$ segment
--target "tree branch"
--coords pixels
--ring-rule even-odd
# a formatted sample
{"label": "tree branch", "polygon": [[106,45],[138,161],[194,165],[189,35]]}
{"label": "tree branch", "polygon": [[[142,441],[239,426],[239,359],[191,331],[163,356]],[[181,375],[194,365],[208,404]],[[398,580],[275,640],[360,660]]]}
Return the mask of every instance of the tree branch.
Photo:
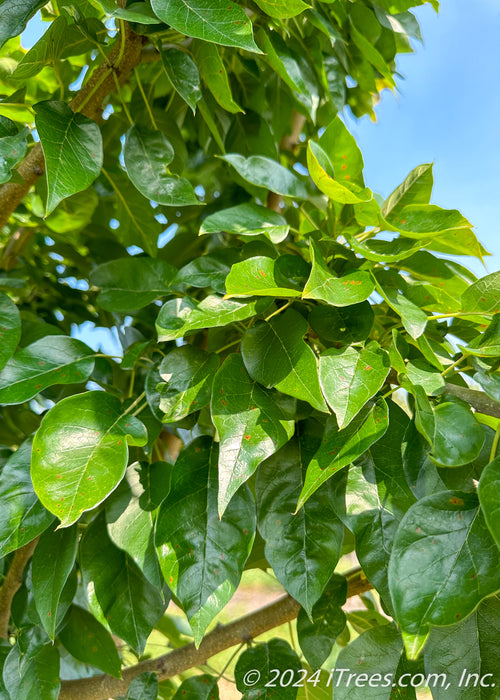
{"label": "tree branch", "polygon": [[0,638],[8,639],[8,629],[10,617],[12,600],[22,584],[24,570],[35,549],[38,539],[38,538],[20,548],[15,553],[10,567],[0,588]]}
{"label": "tree branch", "polygon": [[[283,136],[280,143],[280,150],[287,150],[292,151],[297,144],[304,125],[306,121],[306,117],[302,114],[296,111],[292,113],[291,131]],[[280,205],[283,197],[271,191],[269,191],[266,204],[266,207],[280,214],[281,209]]]}
{"label": "tree branch", "polygon": [[[141,61],[141,51],[146,39],[132,32],[126,23],[117,42],[111,51],[106,61],[97,68],[86,83],[69,104],[73,111],[80,111],[89,118],[99,120],[102,115],[103,101],[116,88],[115,75],[121,87],[128,79],[132,70]],[[45,165],[43,153],[40,143],[36,143],[21,163],[17,170],[23,181],[22,183],[8,183],[0,188],[0,229],[6,224],[10,216],[16,209],[31,187],[45,171]],[[27,230],[25,246],[30,237]]]}
{"label": "tree branch", "polygon": [[[183,646],[155,659],[146,660],[124,670],[122,679],[117,679],[107,675],[63,682],[58,700],[102,700],[119,695],[125,695],[129,685],[134,678],[145,672],[156,672],[160,681],[170,678],[196,666],[203,665],[208,659],[224,650],[252,639],[264,633],[296,618],[301,607],[291,596],[287,595],[275,602],[227,625],[217,627],[205,637],[197,650],[193,643]],[[348,579],[348,598],[364,593],[372,587],[361,570],[356,570]]]}
{"label": "tree branch", "polygon": [[498,418],[500,418],[500,404],[496,401],[490,398],[483,392],[463,387],[449,383],[445,383],[445,391],[467,402],[475,409],[479,412],[488,415]]}

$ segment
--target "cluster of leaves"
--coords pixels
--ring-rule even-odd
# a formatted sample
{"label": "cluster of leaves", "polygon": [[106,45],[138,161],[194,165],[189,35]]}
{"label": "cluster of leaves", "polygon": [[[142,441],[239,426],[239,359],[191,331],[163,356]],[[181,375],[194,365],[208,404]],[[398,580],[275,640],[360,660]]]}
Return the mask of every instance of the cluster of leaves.
{"label": "cluster of leaves", "polygon": [[[98,669],[114,677],[144,651],[152,630],[172,647],[201,642],[213,620],[235,593],[245,568],[268,568],[300,605],[297,632],[302,658],[282,639],[255,644],[239,655],[234,678],[244,698],[266,697],[273,669],[311,668],[316,673],[307,698],[331,697],[322,671],[334,649],[337,667],[369,674],[446,673],[452,689],[432,688],[433,698],[459,697],[462,668],[496,676],[471,697],[494,697],[499,682],[495,635],[500,627],[499,421],[500,409],[500,272],[479,279],[446,255],[487,255],[462,213],[432,205],[432,166],[419,165],[385,201],[365,186],[362,154],[338,115],[347,105],[355,115],[372,114],[381,89],[394,87],[396,53],[411,50],[410,38],[420,36],[410,0],[337,0],[309,5],[301,0],[255,0],[242,6],[217,0],[154,0],[117,7],[111,0],[0,1],[0,183],[23,181],[15,166],[41,142],[47,172],[12,213],[1,234],[6,245],[20,235],[26,246],[0,276],[0,516],[0,568],[5,578],[17,550],[40,537],[11,610],[10,641],[0,645],[2,699],[58,698],[62,679],[86,678]],[[92,77],[133,30],[144,37],[141,59],[128,82],[109,96],[101,124],[68,106],[83,80],[92,89]],[[144,674],[131,683],[127,698],[218,698],[217,677],[206,674],[159,685],[155,674]],[[364,597],[366,609],[345,615],[346,578],[336,573],[341,557],[354,554],[377,595]],[[123,357],[96,351],[71,334],[86,321],[115,332]],[[19,32],[40,7],[49,29],[28,52],[20,48]],[[187,630],[164,613],[172,595],[190,622]],[[362,687],[360,697],[389,697],[391,689]],[[260,668],[261,682],[247,689],[245,672]],[[278,689],[283,700],[294,699],[299,689],[291,683]],[[352,687],[335,686],[335,698],[352,697]],[[121,659],[111,633],[125,644]],[[470,378],[482,389],[470,394]]]}

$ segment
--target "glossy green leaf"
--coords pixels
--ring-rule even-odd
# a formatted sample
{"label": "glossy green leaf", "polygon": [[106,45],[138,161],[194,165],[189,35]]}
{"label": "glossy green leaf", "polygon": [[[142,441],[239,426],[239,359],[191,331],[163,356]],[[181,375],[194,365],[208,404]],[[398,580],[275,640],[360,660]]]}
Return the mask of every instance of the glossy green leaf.
{"label": "glossy green leaf", "polygon": [[264,156],[254,155],[248,158],[236,153],[231,153],[219,157],[232,165],[242,178],[252,184],[272,191],[279,195],[294,197],[301,199],[307,199],[307,191],[303,182],[296,177],[292,172],[273,159]]}
{"label": "glossy green leaf", "polygon": [[188,296],[167,301],[161,309],[156,322],[156,326],[159,341],[173,340],[184,336],[189,332],[208,328],[228,325],[237,321],[241,321],[265,311],[270,302],[266,299],[260,299],[248,301],[239,301],[232,299],[225,299],[217,295],[210,295],[200,302]]}
{"label": "glossy green leaf", "polygon": [[270,16],[279,19],[285,19],[296,16],[310,7],[301,0],[258,0],[256,3],[260,8],[264,12]]}
{"label": "glossy green leaf", "polygon": [[99,175],[103,162],[103,149],[101,132],[97,124],[82,114],[73,112],[66,103],[55,101],[40,102],[34,106],[36,126],[44,154],[47,174],[47,191],[46,214],[50,213],[64,198],[88,188]]}
{"label": "glossy green leaf", "polygon": [[202,95],[200,83],[200,75],[197,66],[189,54],[174,48],[170,48],[161,52],[162,63],[166,73],[173,87],[192,110],[195,114],[197,102],[201,99]]}
{"label": "glossy green leaf", "polygon": [[489,314],[496,313],[500,310],[500,272],[495,272],[480,279],[465,290],[462,296],[462,312],[480,312]]}
{"label": "glossy green leaf", "polygon": [[467,228],[471,226],[470,222],[457,210],[446,210],[435,205],[427,204],[413,204],[404,207],[398,216],[393,216],[389,218],[390,224],[400,232],[405,237],[417,238],[453,232]]}
{"label": "glossy green leaf", "polygon": [[426,327],[428,317],[426,313],[409,299],[400,291],[400,287],[404,285],[404,280],[391,276],[391,277],[378,273],[374,279],[376,282],[376,289],[383,297],[387,303],[401,318],[404,327],[411,337],[415,339],[422,335]]}
{"label": "glossy green leaf", "polygon": [[133,561],[126,553],[114,546],[107,533],[103,512],[86,529],[80,544],[80,564],[84,588],[92,594],[89,601],[95,615],[107,621],[113,633],[125,641],[138,653],[142,652],[151,631],[164,612],[166,605],[159,590],[147,580]]}
{"label": "glossy green leaf", "polygon": [[64,398],[45,415],[34,439],[31,472],[34,488],[42,503],[62,521],[60,527],[67,527],[77,521],[82,513],[95,507],[115,488],[124,476],[128,458],[127,442],[132,445],[146,445],[147,433],[144,426],[138,419],[126,414],[119,400],[107,393],[94,391]]}
{"label": "glossy green leaf", "polygon": [[191,4],[184,0],[152,0],[152,7],[156,15],[164,22],[185,35],[225,46],[239,47],[252,52],[260,52],[253,39],[252,24],[242,8],[234,2],[223,7],[214,0],[197,0]]}
{"label": "glossy green leaf", "polygon": [[[336,700],[366,700],[366,698],[387,698],[392,697],[392,685],[396,678],[396,674],[403,649],[401,634],[393,624],[388,624],[375,627],[363,633],[341,651],[337,658],[335,669],[333,673],[332,682]],[[381,678],[375,687],[368,685],[368,680],[377,677],[379,673]],[[355,670],[356,678],[349,681],[349,674]]]}
{"label": "glossy green leaf", "polygon": [[224,515],[219,520],[217,502],[217,453],[216,446],[209,437],[200,437],[181,452],[172,471],[170,493],[160,506],[155,531],[155,541],[163,574],[167,583],[182,604],[193,630],[195,643],[199,645],[208,626],[217,613],[226,605],[238,587],[244,565],[250,553],[255,533],[255,506],[252,495],[245,485],[229,502]]}
{"label": "glossy green leaf", "polygon": [[126,135],[123,151],[124,163],[131,181],[143,196],[160,204],[171,206],[184,206],[200,204],[192,186],[187,179],[170,174],[167,167],[174,157],[174,151],[171,143],[161,131],[153,131],[142,126],[133,125],[129,130]]}
{"label": "glossy green leaf", "polygon": [[206,254],[192,261],[179,270],[174,279],[173,284],[173,288],[183,288],[188,287],[205,288],[210,287],[218,293],[225,294],[226,290],[225,281],[230,269],[229,265],[224,261],[220,259],[218,255],[210,255]]}
{"label": "glossy green leaf", "polygon": [[0,6],[0,49],[7,40],[20,34],[24,29],[29,19],[45,4],[44,0],[22,0],[22,3],[18,0],[3,0]]}
{"label": "glossy green leaf", "polygon": [[[431,242],[432,238],[423,238],[416,240],[408,238],[398,237],[393,239],[392,241],[380,240],[376,238],[370,238],[363,242],[358,241],[355,236],[350,235],[346,230],[345,236],[350,246],[354,251],[368,260],[376,262],[380,262],[388,264],[393,263],[398,263],[411,257],[427,244]],[[402,263],[400,267],[405,267]]]}
{"label": "glossy green leaf", "polygon": [[441,259],[432,254],[427,251],[422,250],[405,259],[401,264],[401,268],[410,272],[415,279],[429,282],[442,288],[452,295],[460,299],[462,293],[472,284],[476,281],[475,276],[465,268],[454,261]]}
{"label": "glossy green leaf", "polygon": [[0,291],[0,369],[2,369],[13,354],[18,344],[21,334],[21,321],[19,312],[16,306],[7,295]]}
{"label": "glossy green leaf", "polygon": [[347,589],[346,578],[334,573],[322,595],[312,609],[312,621],[307,615],[304,609],[300,609],[297,621],[297,634],[300,647],[309,665],[315,670],[321,667],[330,655],[336,639],[344,630],[346,623],[346,616],[341,607],[346,603]]}
{"label": "glossy green leaf", "polygon": [[319,140],[319,145],[326,154],[330,162],[336,177],[346,180],[348,175],[347,180],[364,188],[363,172],[364,164],[361,152],[354,138],[347,128],[342,120],[337,116],[327,127],[322,134]]}
{"label": "glossy green leaf", "polygon": [[206,217],[203,221],[200,230],[200,234],[212,234],[222,232],[242,236],[253,236],[264,235],[276,244],[284,240],[288,234],[289,227],[283,216],[265,207],[252,203],[245,203],[219,211]]}
{"label": "glossy green leaf", "polygon": [[93,285],[100,288],[98,300],[100,306],[106,310],[125,313],[142,308],[158,298],[167,295],[171,292],[171,284],[177,272],[175,268],[163,260],[153,260],[146,258],[131,257],[117,259],[100,265],[90,273],[90,280]]}
{"label": "glossy green leaf", "polygon": [[[246,650],[239,656],[235,670],[235,677],[237,688],[242,694],[242,700],[253,700],[260,696],[264,698],[271,693],[276,700],[295,700],[297,693],[297,688],[292,685],[299,680],[301,665],[299,657],[285,640],[275,638],[267,642],[253,645]],[[285,677],[291,676],[291,681],[289,685],[281,684],[279,679],[283,677],[284,671],[288,671]]]}
{"label": "glossy green leaf", "polygon": [[319,144],[313,141],[309,141],[307,152],[307,163],[310,175],[312,179],[320,191],[327,195],[333,201],[342,204],[356,204],[369,201],[372,197],[372,193],[367,189],[353,183],[351,183],[351,176],[348,172],[341,169],[339,174],[333,172],[333,166],[328,156]]}
{"label": "glossy green leaf", "polygon": [[417,167],[411,171],[402,184],[397,187],[384,203],[382,211],[384,216],[389,220],[399,216],[403,208],[409,205],[425,205],[429,203],[431,197],[433,185],[433,179],[432,164],[424,164]]}
{"label": "glossy green leaf", "polygon": [[366,302],[343,307],[336,307],[321,305],[314,306],[309,315],[308,320],[311,327],[318,335],[323,342],[348,344],[363,341],[367,338],[373,325],[374,314],[370,304]]}
{"label": "glossy green leaf", "polygon": [[430,625],[451,625],[464,618],[475,608],[482,599],[497,590],[500,573],[500,553],[486,526],[475,493],[444,491],[421,499],[408,510],[396,534],[389,569],[389,583],[397,621],[405,631],[415,634],[421,633]]}
{"label": "glossy green leaf", "polygon": [[9,360],[4,368],[0,373],[0,404],[18,404],[29,400],[48,387],[57,384],[68,384],[85,382],[93,371],[95,353],[81,341],[65,336],[47,336],[21,349]]}
{"label": "glossy green leaf", "polygon": [[159,687],[158,676],[155,672],[145,672],[133,679],[129,686],[125,700],[157,700]]}
{"label": "glossy green leaf", "polygon": [[308,266],[300,256],[284,255],[276,259],[265,256],[258,256],[247,259],[233,265],[226,279],[226,297],[249,296],[300,297],[302,293],[302,286],[299,282],[307,277]]}
{"label": "glossy green leaf", "polygon": [[481,387],[489,397],[500,403],[500,376],[494,373],[480,372],[475,373],[473,378]]}
{"label": "glossy green leaf", "polygon": [[274,400],[272,392],[261,387],[248,376],[240,355],[233,354],[228,356],[216,375],[214,381],[211,407],[212,419],[220,437],[219,470],[219,512],[223,514],[233,496],[239,488],[255,471],[260,463],[275,452],[293,436],[294,422],[286,418],[283,412]]}
{"label": "glossy green leaf", "polygon": [[303,339],[309,328],[307,322],[297,311],[289,309],[266,322],[257,324],[247,330],[242,340],[241,351],[245,366],[251,378],[267,388],[275,387],[281,392],[309,403],[317,410],[327,412],[328,410],[322,395],[318,375],[318,361],[314,352]]}
{"label": "glossy green leaf", "polygon": [[231,113],[237,113],[243,111],[239,105],[234,101],[226,68],[216,45],[203,41],[196,44],[194,48],[195,56],[201,77],[217,102],[221,107]]}
{"label": "glossy green leaf", "polygon": [[34,600],[42,624],[50,639],[54,639],[56,626],[58,607],[62,592],[75,563],[78,541],[78,532],[76,526],[66,529],[53,531],[49,530],[42,534],[33,555],[32,566],[32,576]]}
{"label": "glossy green leaf", "polygon": [[[0,117],[0,184],[4,184],[10,180],[12,176],[12,170],[22,159],[25,155],[27,148],[27,138],[28,132],[25,128],[18,132],[18,130],[14,123],[4,117]],[[12,125],[13,128],[5,128],[7,124]]]}
{"label": "glossy green leaf", "polygon": [[121,677],[121,662],[114,640],[104,626],[90,613],[77,605],[73,605],[63,628],[59,634],[59,639],[72,656],[83,663],[89,664],[112,676]]}
{"label": "glossy green leaf", "polygon": [[336,415],[339,428],[344,428],[359,412],[368,400],[372,398],[383,385],[390,369],[390,363],[387,353],[377,344],[370,344],[359,352],[355,348],[350,346],[341,350],[332,348],[322,353],[319,362],[319,375],[322,391],[328,403]]}
{"label": "glossy green leaf", "polygon": [[31,447],[31,439],[21,444],[17,450],[7,461],[0,472],[0,558],[28,543],[47,529],[54,520],[54,516],[42,506],[34,492],[30,475]]}
{"label": "glossy green leaf", "polygon": [[37,653],[24,659],[21,654],[18,643],[12,649],[4,664],[3,675],[3,681],[11,699],[22,700],[31,700],[38,698],[45,700],[58,700],[61,685],[59,675],[60,659],[58,649],[50,644],[42,646]]}
{"label": "glossy green leaf", "polygon": [[500,548],[500,456],[490,462],[484,470],[481,476],[478,487],[478,494],[481,507],[484,517],[490,532]]}
{"label": "glossy green leaf", "polygon": [[184,345],[171,351],[162,361],[159,368],[160,375],[166,383],[158,387],[160,394],[160,409],[165,414],[162,419],[164,423],[174,422],[180,420],[189,414],[204,407],[210,402],[213,379],[219,365],[219,356],[214,353],[208,353],[201,349],[190,345]]}
{"label": "glossy green leaf", "polygon": [[303,483],[308,460],[317,445],[306,432],[300,434],[260,465],[257,475],[256,488],[259,532],[265,541],[265,555],[277,578],[284,587],[304,608],[309,616],[322,594],[338,562],[344,533],[343,527],[332,506],[330,484],[323,485],[307,502],[301,510],[293,514]]}
{"label": "glossy green leaf", "polygon": [[375,405],[360,412],[352,422],[344,429],[339,431],[336,426],[326,430],[321,446],[315,454],[308,466],[305,480],[296,509],[301,509],[304,504],[321,485],[341,469],[354,461],[386,432],[388,425],[388,410],[384,399],[379,399]]}
{"label": "glossy green leaf", "polygon": [[424,361],[418,359],[407,363],[406,368],[407,377],[412,384],[421,386],[428,396],[441,394],[444,389],[445,383],[441,373]]}
{"label": "glossy green leaf", "polygon": [[194,676],[183,681],[177,690],[172,700],[219,700],[219,690],[217,684],[217,678],[204,673],[203,675]]}

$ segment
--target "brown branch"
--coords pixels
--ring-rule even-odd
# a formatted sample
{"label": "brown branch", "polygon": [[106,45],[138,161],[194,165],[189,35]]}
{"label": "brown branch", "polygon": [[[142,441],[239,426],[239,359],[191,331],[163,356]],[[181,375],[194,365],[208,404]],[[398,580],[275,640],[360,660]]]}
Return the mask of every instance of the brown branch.
{"label": "brown branch", "polygon": [[493,417],[500,418],[500,404],[496,401],[490,398],[483,392],[463,387],[449,383],[445,383],[445,391],[467,402],[475,409],[479,412]]}
{"label": "brown branch", "polygon": [[[58,700],[100,700],[126,694],[129,685],[134,678],[145,672],[156,672],[160,681],[173,677],[193,667],[205,664],[208,659],[229,648],[250,640],[264,633],[296,618],[301,607],[291,596],[287,595],[275,602],[227,625],[217,627],[205,637],[197,650],[193,643],[184,646],[155,659],[146,660],[124,670],[122,680],[105,675],[63,682]],[[357,570],[348,579],[348,598],[361,594],[373,588],[361,570]]]}
{"label": "brown branch", "polygon": [[38,539],[38,538],[20,548],[15,553],[11,564],[0,589],[0,638],[8,639],[8,629],[10,617],[12,600],[22,584],[24,570],[35,549]]}
{"label": "brown branch", "polygon": [[[121,87],[128,79],[132,70],[141,61],[141,51],[146,39],[132,32],[126,24],[123,33],[120,33],[118,40],[106,60],[94,72],[88,81],[69,104],[73,111],[79,111],[91,119],[97,120],[101,119],[104,99],[116,88],[115,75]],[[22,183],[8,183],[0,188],[0,229],[6,224],[11,214],[15,211],[28,191],[45,171],[45,165],[43,153],[40,143],[36,143],[18,167],[17,172],[22,179]],[[26,245],[30,237],[26,233]]]}
{"label": "brown branch", "polygon": [[[298,143],[300,135],[306,121],[306,117],[302,114],[294,110],[292,116],[290,133],[285,134],[280,141],[280,150],[287,150],[292,151]],[[266,207],[280,214],[281,209],[280,205],[282,200],[282,196],[271,191],[269,191],[266,203]]]}

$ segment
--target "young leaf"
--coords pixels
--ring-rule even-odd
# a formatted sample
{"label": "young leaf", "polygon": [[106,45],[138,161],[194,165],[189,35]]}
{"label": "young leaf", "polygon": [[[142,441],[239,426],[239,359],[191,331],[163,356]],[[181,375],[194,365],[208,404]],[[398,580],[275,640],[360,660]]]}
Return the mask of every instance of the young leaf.
{"label": "young leaf", "polygon": [[322,390],[330,406],[336,414],[339,429],[345,428],[359,412],[369,399],[373,397],[382,386],[390,370],[390,363],[386,352],[375,343],[371,343],[359,352],[353,347],[349,347],[339,350],[332,348],[322,353],[319,362],[319,377]]}
{"label": "young leaf", "polygon": [[478,486],[478,495],[484,517],[490,531],[498,546],[500,547],[500,457],[497,457],[487,465],[482,474]]}
{"label": "young leaf", "polygon": [[149,634],[164,612],[168,601],[164,601],[159,589],[155,588],[143,575],[131,558],[124,552],[114,546],[107,533],[103,512],[87,527],[80,544],[80,565],[84,587],[86,591],[94,590],[89,601],[94,613],[107,622],[114,633],[129,644],[136,653],[142,653]]}
{"label": "young leaf", "polygon": [[39,501],[33,489],[30,473],[31,452],[32,448],[31,439],[21,444],[17,450],[7,461],[0,472],[0,558],[28,543],[48,528],[55,518]]}
{"label": "young leaf", "polygon": [[147,442],[147,433],[144,426],[138,419],[126,414],[119,400],[103,392],[88,392],[83,394],[67,397],[54,406],[44,417],[34,439],[31,472],[34,488],[42,503],[62,521],[60,527],[67,527],[77,521],[82,513],[95,507],[115,488],[124,476],[128,458],[127,444],[144,446]]}
{"label": "young leaf", "polygon": [[168,295],[171,291],[171,284],[177,272],[175,268],[163,260],[151,260],[147,258],[130,257],[113,260],[103,264],[91,271],[90,276],[91,284],[101,289],[98,299],[99,304],[103,309],[123,313],[128,313],[132,310],[139,309],[147,305],[159,297]]}
{"label": "young leaf", "polygon": [[235,235],[252,237],[251,236],[264,235],[276,244],[284,240],[288,234],[289,227],[283,216],[265,207],[252,203],[245,203],[219,211],[206,217],[203,221],[200,230],[200,235],[224,232]]}
{"label": "young leaf", "polygon": [[240,355],[233,354],[227,357],[214,379],[211,409],[212,419],[220,437],[219,470],[219,514],[223,514],[232,497],[243,483],[253,474],[261,462],[275,452],[292,437],[295,422],[286,418],[279,406],[275,403],[271,392],[258,386],[248,375]]}
{"label": "young leaf", "polygon": [[233,2],[229,5],[223,7],[215,0],[196,0],[190,4],[185,0],[152,0],[152,7],[156,15],[164,22],[183,34],[225,46],[239,47],[248,51],[260,53],[259,49],[254,42],[251,22],[241,7]]}
{"label": "young leaf", "polygon": [[389,567],[389,583],[397,621],[404,630],[413,634],[419,634],[431,625],[451,625],[467,616],[483,598],[497,590],[500,573],[500,556],[499,551],[486,526],[475,493],[444,491],[421,499],[408,510],[396,534]]}
{"label": "young leaf", "polygon": [[334,573],[322,595],[312,609],[312,620],[308,617],[304,609],[300,609],[297,621],[297,634],[300,647],[309,665],[315,670],[321,667],[330,655],[336,639],[344,630],[346,623],[346,616],[341,607],[346,603],[347,589],[346,578]]}
{"label": "young leaf", "polygon": [[307,163],[310,175],[312,179],[320,191],[327,195],[331,200],[340,204],[356,204],[369,201],[372,197],[372,193],[367,189],[351,183],[349,174],[333,174],[333,167],[327,155],[320,145],[313,141],[309,141],[307,151]]}
{"label": "young leaf", "polygon": [[43,532],[33,555],[32,570],[33,594],[37,610],[42,624],[50,639],[54,640],[59,602],[62,592],[75,563],[78,541],[78,532],[76,526],[61,530]]}
{"label": "young leaf", "polygon": [[300,256],[284,255],[276,259],[265,256],[252,257],[232,265],[231,270],[226,279],[226,297],[245,296],[300,297],[302,293],[301,285],[297,283],[299,279],[304,279],[308,272],[308,266]]}
{"label": "young leaf", "polygon": [[126,134],[123,152],[124,161],[128,176],[139,192],[149,199],[161,204],[171,206],[187,206],[200,204],[192,186],[188,180],[168,174],[167,165],[174,159],[174,151],[170,142],[161,131],[153,131],[142,126],[133,125]]}
{"label": "young leaf", "polygon": [[[285,640],[275,638],[265,643],[256,644],[243,652],[238,659],[235,670],[235,677],[237,688],[242,694],[242,700],[252,700],[260,696],[264,698],[269,694],[269,684],[273,683],[272,689],[273,693],[272,697],[278,700],[295,700],[298,690],[292,686],[298,678],[301,667],[300,659],[295,652]],[[282,678],[285,671],[289,671],[291,675],[291,683],[287,685],[276,682],[276,678]],[[276,671],[280,673],[276,677]]]}
{"label": "young leaf", "polygon": [[168,77],[174,88],[195,114],[197,102],[201,99],[202,95],[198,68],[192,58],[183,51],[174,48],[170,48],[161,52],[162,63]]}
{"label": "young leaf", "polygon": [[361,187],[364,187],[363,173],[364,164],[361,152],[354,138],[347,128],[342,120],[337,116],[327,127],[322,134],[319,140],[319,144],[326,154],[330,162],[336,177],[341,177]]}
{"label": "young leaf", "polygon": [[466,289],[462,295],[462,312],[468,312],[497,313],[500,309],[500,272],[495,272],[478,280]]}
{"label": "young leaf", "polygon": [[217,103],[224,109],[231,113],[235,113],[243,111],[233,99],[232,93],[226,68],[216,45],[202,41],[195,43],[194,52],[196,60],[202,79],[214,97]]}
{"label": "young leaf", "polygon": [[310,244],[312,267],[310,274],[303,291],[302,297],[308,299],[319,299],[337,307],[350,306],[366,300],[372,293],[374,289],[374,284],[368,272],[360,270],[348,273],[339,278],[328,268],[317,245],[311,240]]}
{"label": "young leaf", "polygon": [[167,583],[182,604],[193,629],[195,644],[199,645],[208,626],[214,617],[229,601],[238,587],[244,565],[250,553],[255,533],[255,506],[252,495],[246,486],[239,490],[230,502],[223,516],[219,520],[217,505],[217,455],[216,446],[208,436],[197,439],[181,452],[172,471],[170,493],[160,506],[155,529],[155,542],[163,574]]}
{"label": "young leaf", "polygon": [[8,296],[0,291],[0,370],[2,369],[13,354],[18,344],[21,334],[21,321],[18,309]]}
{"label": "young leaf", "polygon": [[156,322],[159,342],[181,338],[189,332],[215,327],[228,325],[236,321],[240,321],[264,312],[271,302],[266,299],[260,299],[242,302],[231,299],[225,299],[217,295],[210,295],[200,302],[188,296],[167,301],[161,309]]}
{"label": "young leaf", "polygon": [[183,681],[177,690],[172,700],[219,700],[219,691],[217,683],[217,678],[204,673],[203,675],[194,676]]}
{"label": "young leaf", "polygon": [[94,358],[95,352],[78,339],[62,336],[47,336],[18,351],[8,362],[0,374],[0,403],[5,405],[22,403],[29,400],[48,387],[57,384],[69,384],[86,382],[94,368]]}
{"label": "young leaf", "polygon": [[103,149],[101,131],[96,123],[82,114],[73,112],[65,102],[47,101],[34,105],[36,126],[44,154],[47,173],[47,193],[46,214],[50,213],[64,198],[88,188],[99,175],[103,162]]}
{"label": "young leaf", "polygon": [[318,361],[314,352],[304,340],[309,325],[300,314],[292,309],[288,310],[266,322],[257,324],[246,331],[241,344],[241,352],[245,366],[251,378],[267,388],[274,388],[297,399],[307,401],[317,410],[327,412],[328,410],[322,395],[318,375]]}
{"label": "young leaf", "polygon": [[385,218],[391,220],[399,216],[403,208],[409,205],[425,205],[429,203],[431,197],[433,185],[433,179],[432,164],[422,164],[411,171],[403,183],[394,190],[384,203],[382,211]]}
{"label": "young leaf", "polygon": [[309,616],[332,575],[340,556],[344,529],[332,506],[330,484],[325,484],[311,497],[300,511],[293,513],[304,479],[307,462],[311,452],[310,437],[306,432],[293,439],[260,465],[257,475],[256,488],[259,532],[265,541],[265,555],[277,578],[287,591],[303,606]]}
{"label": "young leaf", "polygon": [[263,156],[257,155],[253,155],[248,158],[236,153],[231,153],[219,157],[232,165],[242,178],[250,183],[284,196],[288,196],[300,199],[307,199],[307,191],[303,182],[296,177],[292,172],[273,159]]}
{"label": "young leaf", "polygon": [[106,673],[118,678],[121,678],[121,664],[116,645],[112,637],[102,624],[96,620],[94,616],[86,610],[76,605],[73,605],[62,629],[58,636],[61,642],[74,658],[81,662],[95,667]]}
{"label": "young leaf", "polygon": [[315,454],[308,466],[305,481],[297,505],[297,510],[301,508],[316,490],[327,480],[341,469],[354,461],[384,434],[388,426],[388,410],[387,405],[383,399],[379,399],[373,407],[366,406],[346,428],[340,431],[335,427],[327,430],[321,446]]}

